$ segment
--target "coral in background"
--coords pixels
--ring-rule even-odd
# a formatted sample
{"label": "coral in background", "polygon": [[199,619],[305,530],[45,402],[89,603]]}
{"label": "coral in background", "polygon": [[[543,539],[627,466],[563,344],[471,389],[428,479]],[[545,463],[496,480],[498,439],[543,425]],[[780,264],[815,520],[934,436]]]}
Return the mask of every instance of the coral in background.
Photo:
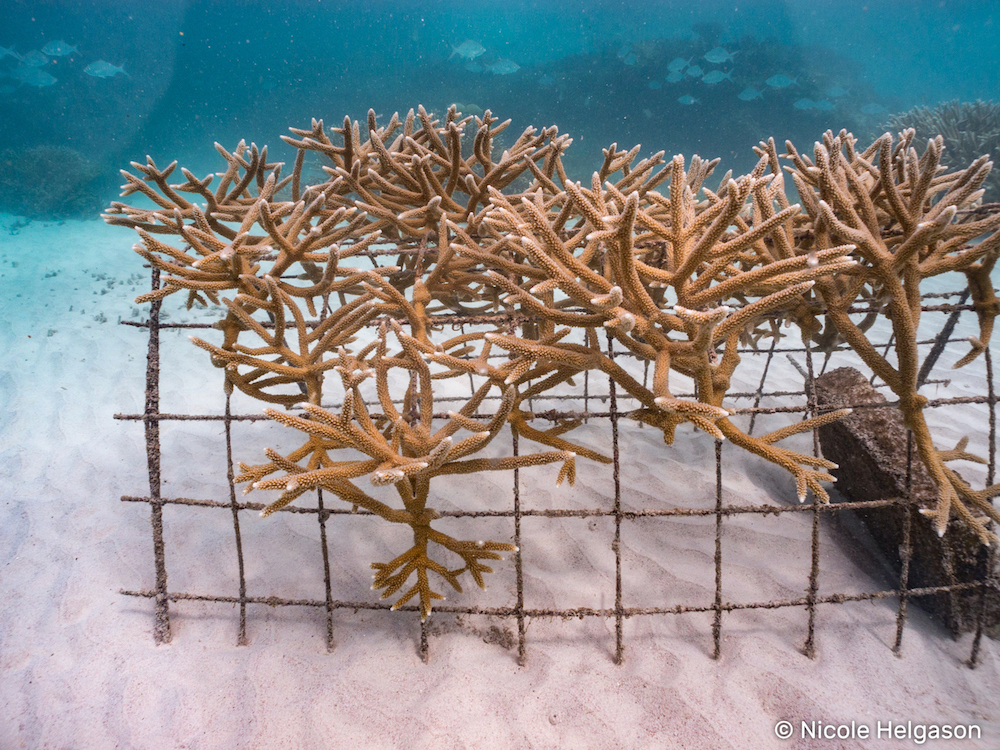
{"label": "coral in background", "polygon": [[34,219],[52,218],[56,219],[90,217],[104,204],[98,185],[103,183],[104,169],[71,147],[46,145],[21,150],[9,149],[0,152],[0,210]]}

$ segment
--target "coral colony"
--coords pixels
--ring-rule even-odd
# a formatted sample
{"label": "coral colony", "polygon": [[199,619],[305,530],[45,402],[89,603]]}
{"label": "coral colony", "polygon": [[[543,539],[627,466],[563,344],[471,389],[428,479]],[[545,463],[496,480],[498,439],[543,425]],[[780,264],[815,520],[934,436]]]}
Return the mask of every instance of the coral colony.
{"label": "coral colony", "polygon": [[[286,455],[267,448],[265,463],[241,464],[237,480],[251,490],[282,492],[262,513],[266,516],[319,488],[384,520],[412,528],[413,545],[388,563],[373,563],[374,586],[399,606],[418,596],[423,619],[430,615],[440,579],[460,593],[465,572],[481,587],[488,562],[516,549],[508,543],[453,538],[431,504],[434,477],[559,463],[558,481],[574,482],[577,458],[608,462],[608,458],[570,440],[579,421],[563,421],[544,431],[532,425],[528,402],[590,370],[602,371],[639,404],[631,417],[660,431],[668,446],[684,422],[783,467],[794,480],[800,502],[809,491],[824,502],[833,462],[780,447],[782,439],[838,419],[850,410],[829,411],[754,438],[739,428],[724,401],[743,346],[755,346],[789,322],[823,352],[846,343],[892,390],[938,493],[932,519],[942,535],[950,522],[967,524],[986,545],[996,540],[987,522],[1000,520],[990,501],[1000,485],[976,491],[946,464],[971,457],[962,442],[953,450],[938,449],[924,419],[916,338],[922,280],[948,272],[965,273],[981,330],[959,367],[984,352],[1000,305],[989,278],[1000,252],[1000,211],[980,203],[991,162],[985,156],[958,170],[941,166],[942,138],[917,145],[913,129],[882,136],[863,150],[848,132],[826,133],[810,159],[792,146],[780,157],[772,140],[761,144],[753,172],[706,186],[718,162],[659,153],[637,162],[639,146],[624,152],[611,145],[588,186],[568,179],[561,160],[572,140],[555,129],[527,129],[497,157],[494,140],[509,124],[491,116],[462,116],[453,105],[440,120],[422,108],[379,127],[375,115],[328,130],[319,120],[283,139],[298,150],[290,176],[255,145],[219,150],[229,166],[218,180],[181,169],[185,182],[168,182],[178,164],[134,163],[122,196],[138,193],[156,204],[150,210],[115,201],[104,216],[107,223],[133,228],[142,240],[134,249],[163,275],[161,287],[138,298],[146,303],[181,293],[188,303],[219,306],[218,342],[193,339],[225,373],[225,384],[269,405],[267,416],[302,435],[302,445]],[[506,429],[546,450],[496,458],[480,452]],[[455,410],[440,413],[434,402],[453,377],[473,381],[471,395]],[[610,339],[653,370],[645,385],[607,353]],[[891,321],[895,355],[877,350],[866,334],[881,316]],[[677,397],[671,389],[672,372],[695,381],[694,398]],[[398,504],[379,500],[365,491],[363,482],[396,490]],[[782,159],[802,202],[792,205],[786,196]],[[470,324],[458,334],[439,323],[444,313]],[[340,408],[328,408],[331,377],[344,393]],[[306,158],[324,163],[321,179],[307,180]],[[377,254],[396,254],[396,266],[378,266]],[[454,54],[474,58],[462,45]]]}

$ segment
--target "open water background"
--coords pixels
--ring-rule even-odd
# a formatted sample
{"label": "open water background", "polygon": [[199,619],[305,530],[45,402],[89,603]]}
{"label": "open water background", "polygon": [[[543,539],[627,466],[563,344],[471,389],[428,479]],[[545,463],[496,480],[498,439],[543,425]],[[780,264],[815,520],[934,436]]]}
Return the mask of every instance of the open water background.
{"label": "open water background", "polygon": [[[997,98],[1000,91],[999,3],[968,0],[780,0],[678,2],[516,1],[503,3],[288,0],[284,2],[149,0],[0,1],[0,45],[17,53],[0,59],[0,166],[9,172],[27,150],[43,147],[71,149],[82,157],[95,208],[116,195],[120,169],[150,153],[160,165],[176,159],[201,175],[222,168],[212,143],[232,149],[241,138],[268,146],[272,159],[290,161],[293,151],[278,139],[290,127],[308,127],[312,116],[338,126],[346,115],[363,120],[370,107],[383,119],[421,104],[438,113],[454,102],[514,120],[506,135],[512,140],[527,126],[555,125],[575,138],[565,161],[575,177],[585,179],[601,160],[601,149],[614,142],[624,149],[641,143],[643,156],[658,151],[723,158],[722,169],[745,171],[753,165],[752,147],[762,138],[790,139],[807,152],[826,129],[848,128],[863,140],[875,136],[890,113],[947,101]],[[28,70],[21,58],[55,40],[78,49]],[[680,81],[669,82],[669,63],[679,57],[703,69],[700,77],[686,69]],[[87,74],[88,66],[102,60],[126,71],[106,78]],[[19,211],[8,201],[15,189],[0,176],[0,210]],[[718,65],[703,58],[716,46],[735,56]],[[776,75],[796,81],[784,88],[765,83]],[[704,76],[716,69],[728,78],[707,84]],[[746,89],[763,92],[759,98],[740,99]],[[452,54],[468,42],[475,55]]]}

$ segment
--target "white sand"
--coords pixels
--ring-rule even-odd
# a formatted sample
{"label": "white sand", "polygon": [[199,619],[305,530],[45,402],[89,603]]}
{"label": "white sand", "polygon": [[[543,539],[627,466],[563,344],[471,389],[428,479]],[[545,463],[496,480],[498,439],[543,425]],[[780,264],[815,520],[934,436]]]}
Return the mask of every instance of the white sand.
{"label": "white sand", "polygon": [[[324,614],[319,608],[248,606],[248,646],[235,646],[239,610],[226,604],[172,603],[172,643],[154,646],[151,601],[118,593],[154,586],[149,508],[118,499],[148,492],[141,424],[113,420],[112,414],[141,412],[146,342],[143,330],[116,325],[118,317],[138,317],[131,299],[148,284],[128,231],[93,222],[29,226],[10,236],[13,217],[0,216],[0,441],[0,748],[299,748],[304,747],[531,748],[906,748],[915,740],[777,740],[773,730],[778,719],[817,721],[877,727],[877,722],[979,725],[981,741],[928,742],[925,747],[1000,748],[1000,653],[995,642],[984,640],[977,669],[966,667],[972,636],[955,640],[912,605],[901,657],[894,656],[895,600],[819,606],[814,660],[802,655],[808,617],[803,607],[725,613],[721,659],[712,660],[711,613],[626,619],[624,665],[614,665],[614,620],[529,620],[527,666],[517,666],[516,651],[486,641],[491,625],[516,634],[516,621],[435,614],[429,664],[419,660],[417,619],[410,613],[336,611],[334,618],[335,651],[326,653]],[[606,519],[525,519],[522,532],[527,607],[614,606],[613,521]],[[712,604],[714,517],[622,524],[625,606]],[[804,595],[809,568],[810,514],[726,519],[723,540],[725,598],[749,603]],[[714,498],[713,446],[708,437],[685,430],[669,450],[653,431],[623,424],[623,503],[630,508],[682,505],[710,508]],[[283,514],[263,520],[247,512],[241,516],[249,595],[324,598],[317,529],[313,516]],[[238,582],[229,511],[168,506],[164,512],[169,590],[235,596]],[[163,428],[165,495],[227,500],[219,424],[168,423]],[[367,518],[329,523],[335,598],[372,600],[368,563],[398,553],[401,541]],[[163,411],[219,410],[217,374],[179,333],[164,334]],[[825,521],[821,530],[820,594],[883,590],[894,585],[865,549]],[[577,488],[554,488],[555,467],[522,471],[525,507],[611,507],[611,471],[582,463]],[[725,502],[789,503],[795,490],[782,470],[726,447]],[[440,507],[460,507],[468,493],[483,507],[507,503],[511,476],[499,474],[442,487]],[[934,415],[944,445],[969,432],[972,450],[985,453],[985,409]],[[448,597],[450,605],[504,605],[513,602],[513,563],[500,563],[486,590]],[[238,429],[235,458],[254,463],[279,430],[272,424]],[[795,370],[776,360],[770,388],[799,388]],[[940,395],[976,392],[974,373],[959,372]],[[598,448],[607,446],[607,429],[592,423],[575,436]],[[510,537],[509,522],[486,525],[495,538]],[[980,486],[985,474],[962,468]],[[746,363],[748,382],[755,383],[755,364]]]}

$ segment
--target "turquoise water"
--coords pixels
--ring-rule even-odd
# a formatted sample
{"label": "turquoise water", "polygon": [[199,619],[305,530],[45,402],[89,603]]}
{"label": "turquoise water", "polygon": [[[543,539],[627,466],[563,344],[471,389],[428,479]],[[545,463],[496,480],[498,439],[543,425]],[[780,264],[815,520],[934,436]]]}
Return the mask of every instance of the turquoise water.
{"label": "turquoise water", "polygon": [[[15,194],[25,182],[12,173],[26,151],[43,147],[61,148],[31,170],[34,179],[66,194],[68,180],[86,193],[67,212],[87,213],[115,195],[119,169],[149,153],[165,163],[175,158],[198,172],[219,169],[213,141],[231,148],[242,138],[269,146],[273,160],[290,160],[292,153],[278,138],[290,127],[308,127],[313,116],[338,125],[345,115],[362,119],[371,107],[383,118],[421,104],[438,113],[454,102],[514,119],[509,133],[554,124],[576,139],[565,160],[575,176],[586,178],[608,144],[723,158],[723,168],[748,169],[754,159],[751,149],[761,138],[791,139],[805,150],[828,128],[847,128],[863,139],[875,135],[891,113],[948,100],[1000,99],[1000,44],[998,2],[862,0],[649,2],[373,2],[287,1],[23,2],[2,0],[0,64],[0,209],[19,213]],[[671,81],[670,63],[678,58],[687,63]]]}

